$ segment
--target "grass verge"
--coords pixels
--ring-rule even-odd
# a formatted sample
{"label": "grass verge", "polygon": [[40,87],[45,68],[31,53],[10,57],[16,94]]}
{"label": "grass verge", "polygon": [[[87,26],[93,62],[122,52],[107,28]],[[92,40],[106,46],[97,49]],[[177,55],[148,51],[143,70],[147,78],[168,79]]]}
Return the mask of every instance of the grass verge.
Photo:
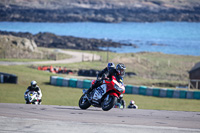
{"label": "grass verge", "polygon": [[[26,66],[0,66],[1,73],[2,72],[3,72],[15,74],[18,76],[18,84],[0,84],[0,103],[25,103],[24,98],[23,96],[26,89],[29,85],[32,80],[37,80],[38,84],[42,90],[43,96],[43,102],[41,102],[45,105],[57,105],[74,106],[78,106],[78,101],[80,97],[82,94],[82,90],[77,88],[64,87],[60,87],[54,86],[49,85],[50,80],[50,76],[54,74],[52,74],[47,72],[35,70],[30,68]],[[145,109],[166,110],[190,111],[200,111],[200,104],[199,100],[180,99],[176,99],[162,98],[145,96],[137,95],[132,95],[126,94],[125,93],[124,98],[127,104],[127,106],[130,100],[134,100],[140,109]]]}

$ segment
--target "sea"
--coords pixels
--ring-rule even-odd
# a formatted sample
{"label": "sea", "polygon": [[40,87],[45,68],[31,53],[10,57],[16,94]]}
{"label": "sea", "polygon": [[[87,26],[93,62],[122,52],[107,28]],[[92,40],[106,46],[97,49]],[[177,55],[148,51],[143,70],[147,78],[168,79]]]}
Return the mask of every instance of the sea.
{"label": "sea", "polygon": [[87,38],[91,38],[109,40],[116,42],[119,42],[129,44],[133,44],[138,47],[128,46],[124,46],[119,48],[109,47],[111,48],[103,47],[100,48],[105,50],[109,49],[111,51],[121,53],[126,53],[149,52],[160,52],[170,54],[200,56],[200,22],[164,22],[142,23],[132,22],[110,23],[86,22],[61,23],[52,23],[30,22],[0,22],[0,31],[25,32],[29,32],[33,34],[36,34],[40,32],[48,32],[53,33],[57,35],[62,35],[78,37]]}

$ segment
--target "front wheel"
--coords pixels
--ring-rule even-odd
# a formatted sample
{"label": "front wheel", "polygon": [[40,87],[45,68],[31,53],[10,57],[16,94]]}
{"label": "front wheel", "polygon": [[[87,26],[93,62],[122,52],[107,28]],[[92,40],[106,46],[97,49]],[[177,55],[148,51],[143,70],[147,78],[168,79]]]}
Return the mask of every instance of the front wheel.
{"label": "front wheel", "polygon": [[117,97],[109,95],[103,100],[103,102],[101,104],[102,109],[105,111],[107,111],[111,109],[112,107],[113,109],[113,107],[117,101]]}
{"label": "front wheel", "polygon": [[91,105],[91,104],[86,97],[85,94],[83,94],[80,99],[79,102],[79,107],[82,109],[86,109],[90,107]]}

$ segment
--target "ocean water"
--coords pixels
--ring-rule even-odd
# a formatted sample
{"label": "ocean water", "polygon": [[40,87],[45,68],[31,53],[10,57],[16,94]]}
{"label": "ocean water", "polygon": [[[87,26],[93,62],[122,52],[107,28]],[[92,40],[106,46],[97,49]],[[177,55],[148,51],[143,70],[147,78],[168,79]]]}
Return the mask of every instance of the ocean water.
{"label": "ocean water", "polygon": [[[167,22],[145,23],[126,22],[118,23],[105,23],[87,22],[65,23],[50,23],[16,22],[0,22],[0,30],[2,31],[25,32],[29,32],[33,34],[36,34],[40,32],[49,32],[53,33],[57,35],[64,35],[77,37],[90,38],[102,39],[115,41],[117,42],[121,42],[129,44],[133,44],[137,45],[137,49],[131,46],[129,46],[118,48],[109,48],[109,50],[122,53],[139,52],[145,51],[152,52],[162,52],[168,54],[189,55],[200,56],[200,23],[180,22]],[[108,49],[106,47],[101,49]]]}

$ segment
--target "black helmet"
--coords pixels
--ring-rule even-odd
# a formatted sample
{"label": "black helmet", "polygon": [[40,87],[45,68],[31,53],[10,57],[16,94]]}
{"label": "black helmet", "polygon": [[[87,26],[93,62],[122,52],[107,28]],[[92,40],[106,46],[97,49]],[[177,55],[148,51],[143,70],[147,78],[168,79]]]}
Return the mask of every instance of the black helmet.
{"label": "black helmet", "polygon": [[120,63],[116,66],[116,70],[120,76],[124,77],[125,75],[125,70],[126,68],[124,64]]}
{"label": "black helmet", "polygon": [[108,62],[107,67],[108,70],[113,69],[115,68],[115,64],[113,63],[109,63]]}

